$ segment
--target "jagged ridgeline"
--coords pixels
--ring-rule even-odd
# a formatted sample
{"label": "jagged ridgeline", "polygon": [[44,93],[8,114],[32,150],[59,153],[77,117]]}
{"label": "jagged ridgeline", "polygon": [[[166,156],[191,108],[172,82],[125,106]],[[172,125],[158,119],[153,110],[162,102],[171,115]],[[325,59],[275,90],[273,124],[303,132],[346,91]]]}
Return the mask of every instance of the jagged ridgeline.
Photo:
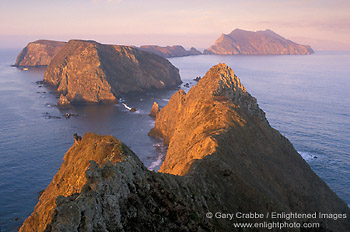
{"label": "jagged ridgeline", "polygon": [[[31,216],[24,223],[20,231],[64,231],[243,231],[232,226],[236,222],[283,222],[287,220],[265,219],[259,220],[234,218],[230,220],[205,217],[207,212],[244,213],[268,213],[266,212],[345,214],[347,219],[292,219],[287,222],[319,222],[321,227],[310,231],[350,231],[349,207],[312,171],[308,165],[295,150],[290,142],[276,130],[271,128],[256,100],[248,93],[232,70],[225,64],[220,64],[211,68],[203,78],[187,94],[181,90],[174,94],[167,105],[160,110],[154,110],[156,118],[155,128],[149,134],[162,138],[169,146],[166,157],[158,174],[146,169],[134,153],[119,141],[110,136],[100,136],[90,133],[83,136],[66,154],[62,166],[41,197]],[[305,231],[292,229],[284,231]],[[264,231],[262,228],[254,231]],[[269,231],[282,231],[278,229]]]}

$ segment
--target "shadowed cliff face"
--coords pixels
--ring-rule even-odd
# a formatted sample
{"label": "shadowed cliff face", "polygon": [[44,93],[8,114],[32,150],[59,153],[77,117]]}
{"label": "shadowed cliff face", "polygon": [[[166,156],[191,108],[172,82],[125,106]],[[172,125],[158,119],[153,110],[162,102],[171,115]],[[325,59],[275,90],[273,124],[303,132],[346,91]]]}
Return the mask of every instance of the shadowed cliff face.
{"label": "shadowed cliff face", "polygon": [[306,45],[302,45],[298,44],[286,39],[270,30],[260,31],[254,32],[237,29],[228,34],[222,34],[215,42],[212,46],[204,51],[204,54],[236,55],[238,54],[251,55],[305,55],[314,53],[311,47]]}
{"label": "shadowed cliff face", "polygon": [[[322,220],[322,227],[336,231],[345,231],[350,228],[349,219],[349,209],[343,201],[312,171],[308,165],[295,150],[290,142],[276,130],[270,127],[262,111],[258,106],[256,100],[247,92],[233,72],[226,64],[220,64],[211,68],[203,78],[186,94],[181,90],[174,94],[167,105],[157,114],[155,126],[149,134],[163,138],[165,143],[169,145],[165,161],[160,168],[160,172],[192,177],[196,183],[203,183],[202,195],[215,196],[213,200],[207,202],[211,211],[246,212],[269,212],[273,211],[310,213],[319,212],[328,213],[332,212],[347,213],[348,218],[340,221],[328,220]],[[219,221],[215,221],[217,228],[231,228]]]}
{"label": "shadowed cliff face", "polygon": [[183,48],[183,47],[179,45],[163,47],[155,45],[143,45],[138,49],[156,54],[165,58],[178,57],[189,56],[194,55],[198,55],[202,54],[202,53],[193,47],[188,51]]}
{"label": "shadowed cliff face", "polygon": [[116,101],[117,95],[138,91],[138,92],[153,89],[158,89],[174,87],[181,83],[181,81],[178,70],[167,60],[158,56],[127,46],[105,45],[92,41],[85,41],[71,40],[66,45],[54,58],[48,67],[44,76],[44,81],[50,84],[57,86],[57,90],[62,93],[60,101],[61,104],[97,103],[112,102]]}
{"label": "shadowed cliff face", "polygon": [[62,48],[65,44],[65,42],[54,41],[44,40],[38,40],[28,44],[20,53],[17,57],[16,61],[15,66],[22,67],[33,67],[48,66],[52,59]]}

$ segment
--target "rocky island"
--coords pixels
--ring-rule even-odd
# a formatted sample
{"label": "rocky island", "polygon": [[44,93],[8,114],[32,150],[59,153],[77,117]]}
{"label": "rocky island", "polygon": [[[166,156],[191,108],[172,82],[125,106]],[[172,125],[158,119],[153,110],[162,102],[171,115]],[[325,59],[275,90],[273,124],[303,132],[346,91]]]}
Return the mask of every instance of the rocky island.
{"label": "rocky island", "polygon": [[48,66],[52,59],[62,48],[66,43],[65,42],[46,40],[36,40],[38,41],[31,42],[21,51],[17,57],[17,58],[16,62],[14,66],[19,67],[44,67]]}
{"label": "rocky island", "polygon": [[[243,231],[234,227],[234,222],[286,222],[286,219],[273,219],[234,218],[230,220],[207,216],[209,212],[238,213],[261,213],[265,215],[269,212],[341,214],[344,218],[336,220],[324,218],[309,219],[305,218],[288,220],[295,223],[316,222],[320,223],[318,228],[309,231],[350,231],[350,209],[310,168],[285,137],[269,125],[264,113],[259,107],[256,99],[249,94],[231,68],[224,64],[220,64],[211,68],[187,94],[180,90],[172,96],[168,104],[160,110],[154,110],[156,118],[155,127],[150,131],[150,135],[163,138],[169,148],[159,173],[147,170],[134,153],[122,143],[111,136],[101,136],[90,133],[85,134],[65,155],[63,164],[51,183],[42,195],[33,213],[24,223],[19,231]],[[302,229],[288,229],[285,231],[305,231]],[[251,231],[266,231],[262,228]]]}
{"label": "rocky island", "polygon": [[147,90],[154,89],[172,88],[177,86],[182,83],[179,74],[179,70],[175,67],[167,60],[159,56],[129,46],[109,45],[100,44],[94,41],[72,40],[66,44],[52,60],[46,70],[44,77],[44,82],[56,87],[57,91],[61,93],[59,104],[109,103],[117,101],[117,97],[123,94],[134,92],[143,92]]}
{"label": "rocky island", "polygon": [[314,53],[311,47],[307,45],[301,45],[294,42],[286,39],[274,32],[270,30],[260,31],[255,32],[251,31],[247,31],[239,29],[235,29],[229,34],[223,34],[216,40],[214,44],[203,52],[203,54],[233,55],[300,55],[306,55]]}
{"label": "rocky island", "polygon": [[191,50],[185,50],[184,47],[180,46],[181,45],[169,46],[163,47],[155,45],[144,45],[139,48],[139,49],[156,54],[165,58],[179,57],[195,55],[201,55],[202,53],[195,48],[193,47],[189,49]]}

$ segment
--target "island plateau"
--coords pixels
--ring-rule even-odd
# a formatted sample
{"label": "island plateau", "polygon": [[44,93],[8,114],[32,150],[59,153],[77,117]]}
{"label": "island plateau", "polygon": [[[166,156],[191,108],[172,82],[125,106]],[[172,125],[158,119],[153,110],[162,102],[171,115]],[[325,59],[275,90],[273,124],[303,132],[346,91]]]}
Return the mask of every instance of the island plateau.
{"label": "island plateau", "polygon": [[247,31],[239,29],[235,29],[229,34],[222,34],[215,42],[212,46],[205,50],[204,50],[203,54],[233,55],[306,55],[314,53],[311,47],[307,45],[301,45],[289,40],[284,38],[276,33],[270,30],[260,31],[255,32],[251,31]]}

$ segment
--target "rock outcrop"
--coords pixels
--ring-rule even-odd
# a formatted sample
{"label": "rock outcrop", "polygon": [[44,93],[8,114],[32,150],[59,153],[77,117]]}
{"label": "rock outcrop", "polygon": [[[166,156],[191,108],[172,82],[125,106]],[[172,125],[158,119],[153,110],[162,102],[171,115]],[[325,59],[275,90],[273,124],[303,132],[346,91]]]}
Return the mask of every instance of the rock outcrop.
{"label": "rock outcrop", "polygon": [[61,95],[62,102],[73,104],[96,103],[106,103],[115,102],[118,95],[134,92],[141,92],[152,89],[173,88],[181,83],[178,69],[165,59],[156,55],[127,46],[109,45],[105,45],[92,41],[70,40],[52,60],[45,73],[44,77],[44,81],[49,84],[56,86]]}
{"label": "rock outcrop", "polygon": [[207,210],[205,203],[201,195],[194,193],[184,178],[166,174],[160,174],[149,171],[129,148],[118,140],[111,136],[101,136],[91,133],[86,133],[80,141],[75,143],[71,149],[65,154],[64,161],[60,169],[42,195],[33,213],[24,223],[20,231],[124,231],[211,231],[212,227],[201,212]]}
{"label": "rock outcrop", "polygon": [[301,45],[286,39],[281,36],[270,30],[260,31],[254,32],[237,29],[228,34],[222,34],[215,42],[212,46],[204,51],[203,54],[235,55],[241,54],[246,55],[305,55],[314,53],[311,47],[307,45]]}
{"label": "rock outcrop", "polygon": [[73,194],[81,192],[82,188],[86,181],[85,176],[85,172],[90,164],[90,160],[94,160],[97,164],[102,165],[108,162],[114,163],[122,161],[123,157],[129,154],[131,151],[119,141],[111,136],[100,137],[91,133],[87,133],[79,143],[76,142],[72,148],[65,154],[63,163],[58,172],[39,199],[34,211],[30,217],[26,219],[20,231],[43,231],[48,223],[50,222],[56,205],[55,201],[58,196],[69,196]]}
{"label": "rock outcrop", "polygon": [[150,116],[152,117],[156,117],[159,111],[159,105],[155,102],[154,102],[151,109]]}
{"label": "rock outcrop", "polygon": [[[310,168],[293,147],[290,142],[277,131],[270,127],[262,111],[253,97],[247,92],[231,69],[224,64],[220,64],[210,69],[204,77],[187,94],[180,89],[157,114],[155,128],[149,133],[163,138],[169,146],[166,158],[161,167],[161,174],[147,170],[133,152],[119,141],[110,136],[100,136],[89,133],[85,135],[66,153],[64,162],[51,183],[40,198],[34,212],[25,222],[20,231],[101,231],[282,231],[278,228],[259,227],[252,230],[243,230],[235,227],[233,223],[294,223],[315,222],[320,223],[318,228],[308,230],[286,227],[285,231],[350,231],[350,212],[347,206]],[[261,213],[265,215],[272,212],[285,213],[318,213],[343,215],[338,220],[321,218],[312,219],[308,218],[277,218],[266,217],[259,219],[254,218],[248,213]],[[236,215],[231,219],[212,216],[207,212],[231,213]],[[236,217],[237,212],[247,215],[243,218]]]}
{"label": "rock outcrop", "polygon": [[189,50],[188,51],[186,50],[181,46],[180,45],[170,46],[163,47],[155,45],[144,45],[140,47],[141,50],[149,52],[156,54],[165,58],[179,57],[195,55],[201,55],[202,53],[193,47]]}
{"label": "rock outcrop", "polygon": [[16,62],[14,66],[21,67],[43,67],[48,66],[52,59],[62,48],[65,44],[65,42],[54,41],[46,40],[36,40],[38,41],[31,42],[21,51],[17,57],[17,58]]}

